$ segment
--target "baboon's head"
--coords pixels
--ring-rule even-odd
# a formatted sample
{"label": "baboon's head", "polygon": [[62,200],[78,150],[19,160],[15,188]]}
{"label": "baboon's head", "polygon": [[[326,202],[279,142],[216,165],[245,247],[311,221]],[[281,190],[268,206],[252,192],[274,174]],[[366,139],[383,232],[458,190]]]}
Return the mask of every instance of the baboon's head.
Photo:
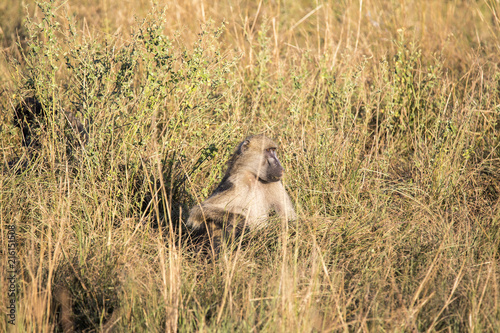
{"label": "baboon's head", "polygon": [[241,167],[258,177],[260,181],[267,182],[274,182],[278,181],[282,178],[284,170],[276,154],[277,144],[272,140],[263,135],[256,135],[245,139],[238,147],[236,153],[238,157],[236,163]]}

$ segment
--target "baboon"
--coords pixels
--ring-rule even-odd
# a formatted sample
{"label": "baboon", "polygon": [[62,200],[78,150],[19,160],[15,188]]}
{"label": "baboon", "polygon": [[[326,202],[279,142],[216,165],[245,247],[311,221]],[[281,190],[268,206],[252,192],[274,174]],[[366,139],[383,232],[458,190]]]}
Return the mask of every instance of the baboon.
{"label": "baboon", "polygon": [[[34,149],[39,149],[41,145],[40,140],[44,127],[49,127],[48,125],[49,119],[47,113],[42,104],[36,97],[26,97],[17,105],[14,111],[13,124],[21,129],[22,133],[22,146]],[[60,109],[57,111],[59,116],[61,112],[66,121],[65,127],[72,129],[72,137],[75,137],[77,143],[78,142],[84,144],[88,141],[88,134],[87,132],[88,124],[85,125],[80,122],[76,112],[71,112]]]}
{"label": "baboon", "polygon": [[294,220],[296,216],[292,203],[281,181],[284,170],[276,154],[277,144],[272,140],[263,135],[256,135],[247,138],[238,145],[234,153],[227,163],[227,170],[221,182],[210,196],[203,202],[194,206],[191,210],[186,225],[198,234],[208,235],[214,249],[218,252],[221,238],[240,235],[246,230],[257,230],[267,225],[270,214],[274,212],[283,219]]}
{"label": "baboon", "polygon": [[47,116],[40,102],[35,97],[28,97],[23,99],[20,104],[16,106],[14,113],[14,125],[20,128],[22,132],[22,146],[26,147],[37,148],[40,146],[38,138],[40,128],[43,121]]}

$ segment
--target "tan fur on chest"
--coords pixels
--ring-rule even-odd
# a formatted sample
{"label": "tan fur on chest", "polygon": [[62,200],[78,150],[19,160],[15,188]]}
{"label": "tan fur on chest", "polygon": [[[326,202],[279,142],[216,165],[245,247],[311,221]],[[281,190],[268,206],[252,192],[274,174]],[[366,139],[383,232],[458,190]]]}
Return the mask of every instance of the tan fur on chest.
{"label": "tan fur on chest", "polygon": [[234,190],[230,193],[231,197],[226,203],[219,205],[220,208],[235,214],[240,214],[244,216],[247,222],[247,225],[251,228],[256,224],[261,225],[263,220],[267,218],[272,207],[268,204],[262,204],[269,201],[265,187],[255,176],[250,173],[245,173],[229,180],[235,183]]}

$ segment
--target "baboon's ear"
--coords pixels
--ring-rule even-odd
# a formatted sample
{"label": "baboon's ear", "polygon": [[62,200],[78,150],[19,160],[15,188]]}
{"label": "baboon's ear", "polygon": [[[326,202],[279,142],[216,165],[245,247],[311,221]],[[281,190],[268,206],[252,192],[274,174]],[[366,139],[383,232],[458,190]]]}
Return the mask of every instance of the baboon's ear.
{"label": "baboon's ear", "polygon": [[242,142],[240,149],[241,153],[242,152],[246,151],[249,147],[250,140],[249,142],[249,140],[244,140],[246,141]]}

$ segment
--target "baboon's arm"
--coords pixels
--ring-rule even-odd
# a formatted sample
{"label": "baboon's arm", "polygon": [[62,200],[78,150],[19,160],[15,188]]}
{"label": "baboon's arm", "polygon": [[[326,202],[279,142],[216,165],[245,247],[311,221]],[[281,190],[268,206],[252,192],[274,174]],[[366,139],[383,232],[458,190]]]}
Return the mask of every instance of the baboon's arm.
{"label": "baboon's arm", "polygon": [[277,203],[275,205],[275,209],[277,213],[281,218],[285,218],[290,221],[296,220],[297,216],[290,198],[283,187],[281,186],[280,190],[276,198]]}
{"label": "baboon's arm", "polygon": [[206,224],[214,224],[218,227],[227,231],[231,231],[234,227],[238,230],[243,227],[246,219],[242,214],[234,213],[225,210],[218,207],[201,205],[197,205],[192,208],[187,224],[193,228],[200,229],[206,228]]}

